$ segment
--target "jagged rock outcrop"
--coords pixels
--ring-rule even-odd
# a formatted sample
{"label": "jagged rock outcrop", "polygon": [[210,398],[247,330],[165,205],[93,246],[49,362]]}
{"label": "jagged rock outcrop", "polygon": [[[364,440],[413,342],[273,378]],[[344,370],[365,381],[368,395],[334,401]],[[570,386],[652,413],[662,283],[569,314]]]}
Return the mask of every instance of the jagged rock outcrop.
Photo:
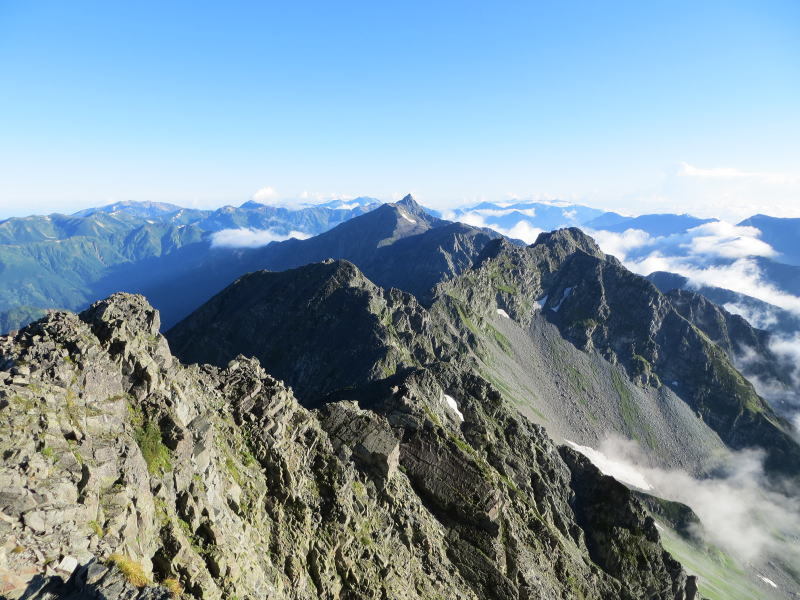
{"label": "jagged rock outcrop", "polygon": [[395,289],[385,290],[370,281],[350,261],[330,260],[282,272],[259,271],[242,277],[169,332],[170,345],[182,361],[224,365],[239,354],[257,357],[270,373],[292,386],[306,406],[313,406],[318,398],[337,389],[385,377],[394,373],[398,365],[408,366],[427,362],[435,352],[427,313],[410,294]]}
{"label": "jagged rock outcrop", "polygon": [[764,391],[773,408],[779,412],[784,408],[779,401],[782,395],[792,396],[797,385],[793,377],[795,365],[774,353],[771,346],[772,336],[769,332],[755,328],[742,317],[729,312],[698,293],[680,289],[672,289],[666,295],[673,307],[686,319],[698,328],[726,354],[730,362],[751,381],[757,382],[756,389],[760,394]]}
{"label": "jagged rock outcrop", "polygon": [[[376,599],[381,598],[649,598],[663,600],[691,598],[692,581],[667,558],[634,497],[617,495],[607,525],[623,535],[598,563],[586,542],[595,538],[582,516],[589,506],[603,512],[605,490],[575,485],[587,468],[574,471],[542,430],[515,413],[485,380],[448,366],[407,371],[339,394],[353,396],[314,412],[299,406],[290,389],[266,373],[255,359],[236,358],[224,367],[183,365],[173,359],[158,329],[158,315],[141,297],[118,293],[81,314],[55,313],[11,336],[0,338],[0,480],[0,581],[7,598],[160,598],[181,593],[196,598]],[[444,395],[455,398],[457,413]]]}
{"label": "jagged rock outcrop", "polygon": [[658,593],[673,594],[677,597],[691,596],[696,587],[693,578],[688,586],[674,586],[669,590],[658,590],[653,588],[652,580],[640,577],[643,571],[660,574],[660,581],[675,581],[673,574],[681,572],[682,566],[665,551],[659,556],[647,542],[656,542],[659,537],[653,518],[647,515],[637,503],[631,502],[633,492],[612,478],[601,473],[586,457],[567,447],[561,447],[559,452],[569,467],[571,475],[570,483],[576,495],[574,506],[577,521],[587,533],[586,543],[593,560],[618,578],[628,581],[636,581],[640,590],[640,597],[651,597]]}

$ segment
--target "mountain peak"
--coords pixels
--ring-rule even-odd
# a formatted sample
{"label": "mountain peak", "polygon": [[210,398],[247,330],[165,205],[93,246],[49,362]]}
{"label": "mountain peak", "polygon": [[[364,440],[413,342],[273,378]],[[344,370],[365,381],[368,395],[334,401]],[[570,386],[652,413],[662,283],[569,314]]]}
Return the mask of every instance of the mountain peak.
{"label": "mountain peak", "polygon": [[244,209],[258,209],[267,206],[265,203],[250,199],[242,204],[241,204],[239,208]]}
{"label": "mountain peak", "polygon": [[99,207],[93,207],[76,212],[71,216],[82,217],[87,217],[95,214],[102,213],[112,214],[121,212],[138,217],[157,217],[173,213],[179,211],[183,208],[174,204],[161,202],[125,200]]}
{"label": "mountain peak", "polygon": [[[424,320],[418,304],[411,294],[385,291],[367,279],[357,267],[347,260],[330,259],[284,271],[260,271],[244,275],[168,332],[169,339],[176,355],[188,362],[208,362],[223,367],[239,354],[257,357],[272,374],[288,383],[303,399],[313,403],[327,393],[354,384],[364,383],[380,373],[382,367],[399,363],[404,359],[393,346],[392,332],[403,329],[403,322],[415,314],[419,323]],[[314,340],[315,351],[326,348],[324,352],[312,355],[308,350],[309,340]]]}
{"label": "mountain peak", "polygon": [[118,292],[105,299],[95,302],[86,310],[80,314],[81,319],[95,329],[99,339],[105,339],[111,337],[111,332],[124,327],[132,334],[139,334],[147,336],[157,336],[160,328],[160,316],[158,311],[152,307],[143,295]]}
{"label": "mountain peak", "polygon": [[603,258],[605,256],[595,241],[595,240],[578,228],[572,227],[560,229],[550,232],[544,232],[540,234],[532,246],[544,245],[554,250],[557,250],[566,255],[574,253],[576,250],[580,250],[592,256],[599,258]]}
{"label": "mountain peak", "polygon": [[410,212],[419,214],[425,211],[416,201],[411,194],[407,194],[403,199],[396,203],[397,206],[404,208]]}

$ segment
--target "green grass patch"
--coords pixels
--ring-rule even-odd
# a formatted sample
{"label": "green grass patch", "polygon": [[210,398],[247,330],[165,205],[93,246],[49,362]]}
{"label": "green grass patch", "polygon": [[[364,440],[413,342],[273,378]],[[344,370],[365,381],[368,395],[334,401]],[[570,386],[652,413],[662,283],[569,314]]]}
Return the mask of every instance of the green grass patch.
{"label": "green grass patch", "polygon": [[[774,597],[765,585],[760,587],[747,575],[733,558],[718,549],[705,549],[690,543],[668,528],[659,529],[663,546],[675,559],[679,561],[690,574],[697,575],[700,595],[709,600],[766,600]],[[754,573],[752,579],[756,578]]]}
{"label": "green grass patch", "polygon": [[508,285],[504,283],[494,283],[497,290],[513,295],[518,293],[518,289],[514,286]]}
{"label": "green grass patch", "polygon": [[93,520],[88,523],[90,528],[95,534],[97,537],[102,538],[104,537],[105,533],[102,527],[98,521]]}
{"label": "green grass patch", "polygon": [[161,431],[157,424],[151,421],[149,421],[135,430],[134,435],[136,441],[151,474],[159,476],[172,470],[169,450],[163,443]]}
{"label": "green grass patch", "polygon": [[476,336],[480,337],[480,332],[478,328],[470,318],[460,300],[449,294],[457,313],[458,317],[469,330]]}
{"label": "green grass patch", "polygon": [[508,339],[499,331],[490,324],[487,324],[487,328],[490,334],[501,349],[505,353],[510,356],[512,353],[512,347]]}
{"label": "green grass patch", "polygon": [[635,439],[646,444],[652,449],[655,449],[657,445],[657,439],[650,425],[642,416],[634,400],[631,392],[626,385],[624,380],[616,368],[612,368],[611,374],[613,386],[619,398],[619,411],[625,426],[627,432]]}
{"label": "green grass patch", "polygon": [[632,431],[637,428],[638,422],[638,411],[634,405],[631,392],[627,387],[622,377],[616,368],[612,368],[611,374],[612,378],[612,384],[619,398],[619,406],[620,414],[627,428]]}

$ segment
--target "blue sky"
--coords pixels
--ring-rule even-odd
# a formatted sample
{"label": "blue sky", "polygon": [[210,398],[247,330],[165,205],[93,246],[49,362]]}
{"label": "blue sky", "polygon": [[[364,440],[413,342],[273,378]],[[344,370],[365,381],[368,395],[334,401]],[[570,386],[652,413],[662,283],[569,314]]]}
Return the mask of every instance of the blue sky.
{"label": "blue sky", "polygon": [[366,3],[38,2],[0,0],[0,216],[80,208],[124,199],[169,201],[198,207],[242,203],[262,188],[271,188],[274,199],[368,195],[390,200],[412,190],[429,205],[441,207],[486,199],[557,197],[630,212],[667,211],[738,215],[753,212],[800,215],[800,2],[593,2],[459,3],[373,2]]}

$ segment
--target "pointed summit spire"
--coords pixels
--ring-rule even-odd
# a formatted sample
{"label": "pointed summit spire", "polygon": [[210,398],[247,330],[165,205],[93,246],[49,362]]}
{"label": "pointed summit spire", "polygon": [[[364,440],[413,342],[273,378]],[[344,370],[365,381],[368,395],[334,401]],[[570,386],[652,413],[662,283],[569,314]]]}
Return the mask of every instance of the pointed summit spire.
{"label": "pointed summit spire", "polygon": [[404,209],[408,212],[412,214],[420,215],[424,215],[425,211],[422,206],[418,204],[411,194],[407,194],[403,199],[396,203],[396,207],[397,206]]}

